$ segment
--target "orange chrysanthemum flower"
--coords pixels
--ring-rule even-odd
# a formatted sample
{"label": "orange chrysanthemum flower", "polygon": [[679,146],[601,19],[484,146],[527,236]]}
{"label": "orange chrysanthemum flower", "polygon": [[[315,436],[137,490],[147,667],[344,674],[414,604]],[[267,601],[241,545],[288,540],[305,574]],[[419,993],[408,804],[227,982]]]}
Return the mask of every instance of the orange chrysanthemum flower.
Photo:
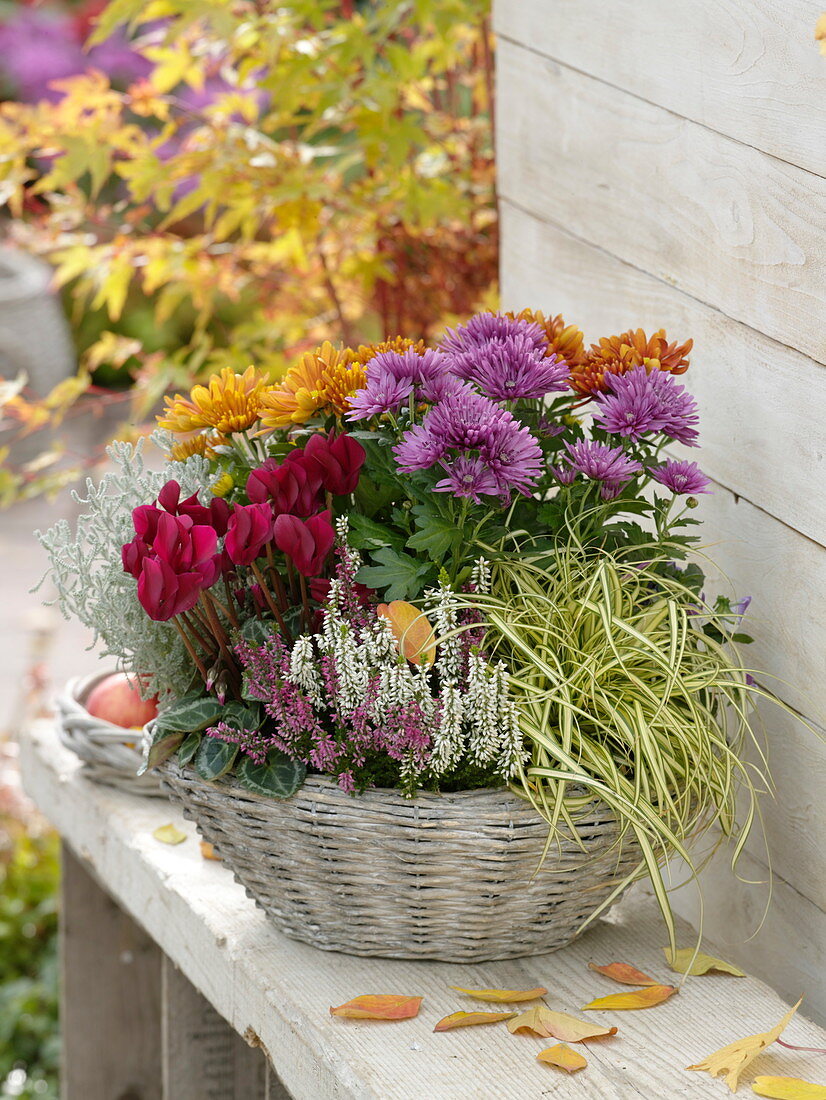
{"label": "orange chrysanthemum flower", "polygon": [[251,366],[242,374],[237,374],[229,368],[223,368],[219,374],[211,377],[207,386],[196,385],[191,391],[189,400],[179,393],[173,399],[167,398],[164,413],[157,418],[160,426],[174,432],[183,433],[209,427],[221,435],[245,431],[258,420],[261,401],[264,395],[273,388],[266,375]]}
{"label": "orange chrysanthemum flower", "polygon": [[683,344],[669,343],[664,329],[659,330],[649,338],[641,329],[602,339],[587,351],[585,362],[572,371],[571,386],[577,392],[587,397],[607,389],[605,374],[623,374],[636,366],[643,365],[650,371],[659,370],[675,374],[683,374],[688,368],[689,362],[688,355],[693,346],[693,341],[689,340]]}
{"label": "orange chrysanthemum flower", "polygon": [[388,352],[402,353],[411,348],[422,356],[427,348],[423,339],[416,341],[405,337],[398,336],[372,344],[359,346],[355,354],[357,359],[364,366],[379,353]]}
{"label": "orange chrysanthemum flower", "polygon": [[185,439],[179,440],[171,446],[167,458],[172,461],[183,461],[195,455],[202,455],[208,458],[214,457],[214,447],[227,442],[222,436],[206,432],[200,432]]}
{"label": "orange chrysanthemum flower", "polygon": [[554,354],[560,359],[565,361],[572,370],[585,363],[584,335],[576,325],[566,325],[562,315],[550,316],[546,318],[543,312],[529,309],[524,309],[518,313],[509,312],[505,315],[512,319],[536,323],[542,328],[548,341],[548,356]]}
{"label": "orange chrysanthemum flower", "polygon": [[282,382],[270,390],[263,398],[261,404],[261,421],[266,428],[283,428],[293,424],[301,424],[317,413],[341,415],[349,408],[349,396],[367,383],[365,369],[351,349],[336,349],[328,341],[320,347],[304,354],[296,365],[289,369]]}

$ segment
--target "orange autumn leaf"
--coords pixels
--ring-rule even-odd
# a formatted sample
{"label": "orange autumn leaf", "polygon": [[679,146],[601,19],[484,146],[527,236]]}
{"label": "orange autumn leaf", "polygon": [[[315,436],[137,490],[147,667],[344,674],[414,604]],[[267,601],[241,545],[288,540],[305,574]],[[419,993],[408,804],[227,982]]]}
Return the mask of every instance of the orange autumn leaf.
{"label": "orange autumn leaf", "polygon": [[814,1084],[799,1078],[783,1076],[757,1076],[752,1083],[753,1092],[758,1096],[772,1098],[772,1100],[826,1100],[826,1086]]}
{"label": "orange autumn leaf", "polygon": [[745,973],[734,965],[717,958],[698,952],[691,948],[678,949],[676,953],[672,953],[670,948],[666,947],[662,949],[669,967],[677,973],[699,976],[712,972],[726,973],[736,977],[746,977]]}
{"label": "orange autumn leaf", "polygon": [[799,1007],[803,997],[791,1008],[776,1026],[767,1032],[747,1037],[733,1042],[713,1053],[700,1063],[687,1067],[689,1070],[704,1071],[715,1077],[725,1073],[724,1081],[734,1093],[739,1085],[739,1076],[757,1056],[779,1037]]}
{"label": "orange autumn leaf", "polygon": [[377,609],[377,614],[389,622],[400,651],[407,660],[414,664],[433,663],[435,659],[435,636],[430,623],[424,613],[406,601],[395,600],[388,604],[380,604]]}
{"label": "orange autumn leaf", "polygon": [[394,1020],[408,1019],[417,1016],[423,998],[400,995],[361,995],[337,1007],[330,1007],[330,1014],[334,1016],[356,1019]]}
{"label": "orange autumn leaf", "polygon": [[578,1052],[573,1050],[564,1044],[560,1043],[541,1052],[537,1056],[537,1060],[560,1068],[569,1073],[577,1072],[587,1066],[587,1060]]}
{"label": "orange autumn leaf", "polygon": [[482,989],[473,989],[451,986],[449,988],[478,1000],[501,1003],[515,1003],[537,999],[545,995],[549,991],[543,987],[538,987],[528,990]]}
{"label": "orange autumn leaf", "polygon": [[506,1025],[512,1034],[531,1034],[546,1038],[552,1037],[565,1042],[579,1042],[590,1039],[616,1034],[617,1027],[606,1027],[584,1021],[565,1013],[553,1011],[544,1005],[539,1005],[525,1011]]}
{"label": "orange autumn leaf", "polygon": [[199,844],[201,855],[205,860],[214,861],[221,861],[221,857],[217,855],[212,844],[208,842],[201,840]]}
{"label": "orange autumn leaf", "polygon": [[603,966],[599,966],[592,963],[587,964],[590,969],[607,977],[619,983],[634,986],[654,986],[658,984],[657,980],[652,978],[630,965],[615,962]]}
{"label": "orange autumn leaf", "polygon": [[582,1010],[631,1010],[648,1008],[661,1004],[677,992],[676,987],[664,985],[651,985],[633,992],[612,994],[595,1000],[584,1006]]}
{"label": "orange autumn leaf", "polygon": [[510,1019],[518,1014],[514,1012],[470,1012],[458,1011],[441,1019],[434,1028],[434,1032],[439,1032],[451,1030],[455,1028],[495,1023]]}

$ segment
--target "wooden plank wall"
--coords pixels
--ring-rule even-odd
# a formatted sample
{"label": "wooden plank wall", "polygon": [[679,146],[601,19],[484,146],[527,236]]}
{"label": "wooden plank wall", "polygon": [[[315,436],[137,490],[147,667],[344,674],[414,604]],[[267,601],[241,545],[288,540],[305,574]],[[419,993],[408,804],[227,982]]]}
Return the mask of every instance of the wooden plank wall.
{"label": "wooden plank wall", "polygon": [[[826,63],[812,39],[822,0],[683,0],[671,5],[651,0],[495,0],[498,68],[497,140],[503,237],[502,288],[504,309],[531,306],[577,321],[591,340],[638,326],[696,340],[687,382],[702,406],[702,466],[715,482],[715,493],[701,504],[709,550],[739,593],[754,596],[749,659],[781,697],[826,733],[826,101]],[[705,927],[739,961],[791,999],[805,991],[807,1012],[826,1024],[826,745],[776,708],[763,713],[777,797],[763,802],[774,880],[772,904],[764,920],[767,889],[733,882],[721,855],[704,875]],[[756,840],[741,871],[746,879],[769,880],[766,851]],[[677,908],[696,916],[697,896],[690,889],[674,895]]]}

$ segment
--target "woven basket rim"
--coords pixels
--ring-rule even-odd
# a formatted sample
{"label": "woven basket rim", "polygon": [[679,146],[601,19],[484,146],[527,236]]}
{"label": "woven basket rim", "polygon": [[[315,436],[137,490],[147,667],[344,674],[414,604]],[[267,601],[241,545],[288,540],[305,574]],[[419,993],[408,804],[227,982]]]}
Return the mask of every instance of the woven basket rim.
{"label": "woven basket rim", "polygon": [[[91,714],[86,710],[85,703],[95,686],[104,679],[120,671],[111,667],[103,670],[75,676],[69,679],[56,699],[56,704],[61,713],[71,713],[87,715],[100,728],[113,735],[120,734],[123,740],[128,740],[127,733],[138,735],[139,731],[119,726]],[[139,736],[134,736],[131,740],[137,740]]]}

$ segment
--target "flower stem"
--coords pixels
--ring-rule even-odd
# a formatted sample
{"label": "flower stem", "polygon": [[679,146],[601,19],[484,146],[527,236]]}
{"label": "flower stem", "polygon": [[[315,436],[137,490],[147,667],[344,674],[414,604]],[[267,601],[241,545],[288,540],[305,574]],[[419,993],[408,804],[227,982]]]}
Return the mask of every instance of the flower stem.
{"label": "flower stem", "polygon": [[199,657],[191,641],[187,635],[181,623],[179,622],[177,617],[173,617],[171,620],[178,631],[187,650],[205,684],[208,678],[208,673],[203,663]]}
{"label": "flower stem", "polygon": [[251,568],[267,604],[288,643],[292,644],[292,635],[287,627],[282,615],[271,595],[265,579],[260,569],[256,563],[252,561]]}

